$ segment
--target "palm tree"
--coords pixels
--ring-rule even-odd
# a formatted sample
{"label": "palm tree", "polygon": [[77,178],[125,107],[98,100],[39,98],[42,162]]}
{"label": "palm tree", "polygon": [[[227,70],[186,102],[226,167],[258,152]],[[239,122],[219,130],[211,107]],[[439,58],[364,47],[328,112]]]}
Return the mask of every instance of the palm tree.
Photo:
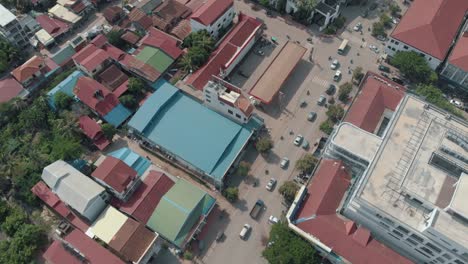
{"label": "palm tree", "polygon": [[12,109],[17,112],[24,110],[27,106],[27,102],[21,98],[16,97],[16,98],[13,99],[11,103]]}
{"label": "palm tree", "polygon": [[179,65],[182,69],[183,71],[187,73],[192,72],[194,68],[191,56],[187,53],[179,60]]}

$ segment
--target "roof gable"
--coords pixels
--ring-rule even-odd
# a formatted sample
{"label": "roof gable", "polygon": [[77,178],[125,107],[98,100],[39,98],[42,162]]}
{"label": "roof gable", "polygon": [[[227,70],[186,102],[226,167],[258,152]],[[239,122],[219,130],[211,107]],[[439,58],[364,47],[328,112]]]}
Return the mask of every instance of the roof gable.
{"label": "roof gable", "polygon": [[96,178],[101,180],[107,184],[117,192],[120,193],[124,192],[129,184],[136,179],[137,175],[136,171],[119,159],[115,158],[111,156],[107,156],[104,161],[100,164],[92,174],[92,176]]}
{"label": "roof gable", "polygon": [[206,26],[210,25],[216,21],[220,17],[233,5],[233,0],[209,0],[206,2],[192,14],[191,18],[197,21]]}
{"label": "roof gable", "polygon": [[97,112],[102,116],[106,115],[108,113],[118,105],[120,104],[116,96],[109,91],[106,87],[94,80],[88,77],[82,76],[78,80],[74,89],[74,93],[78,98],[78,99],[84,103],[92,109]]}

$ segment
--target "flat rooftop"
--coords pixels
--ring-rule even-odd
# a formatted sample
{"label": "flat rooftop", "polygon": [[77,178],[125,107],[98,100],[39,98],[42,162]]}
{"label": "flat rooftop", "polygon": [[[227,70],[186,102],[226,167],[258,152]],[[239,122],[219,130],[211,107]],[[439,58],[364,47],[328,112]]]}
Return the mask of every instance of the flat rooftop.
{"label": "flat rooftop", "polygon": [[221,180],[246,144],[253,133],[252,129],[248,128],[237,123],[206,107],[166,81],[160,80],[156,85],[156,90],[146,101],[129,122],[129,126],[152,142],[175,155],[204,172],[217,181]]}
{"label": "flat rooftop", "polygon": [[332,139],[333,143],[341,147],[354,154],[356,154],[362,158],[366,159],[368,161],[372,160],[372,159],[376,154],[382,141],[380,137],[365,131],[359,128],[352,124],[348,123],[341,123],[337,129]]}
{"label": "flat rooftop", "polygon": [[250,91],[249,94],[259,99],[264,103],[269,104],[281,88],[284,83],[304,55],[307,49],[295,43],[288,41],[274,59]]}
{"label": "flat rooftop", "polygon": [[[372,163],[364,176],[364,181],[357,191],[356,196],[417,230],[424,226],[425,217],[437,208],[443,209],[448,208],[453,197],[461,198],[455,196],[455,185],[458,181],[459,188],[465,188],[464,182],[459,182],[464,165],[466,169],[468,125],[462,121],[453,117],[448,118],[446,113],[431,106],[414,96],[406,96],[402,101],[389,125],[387,133]],[[448,214],[437,218],[438,223],[433,223],[433,227],[438,231],[461,245],[468,245],[468,226]],[[459,209],[460,205],[456,203],[458,211],[466,211],[468,204],[461,205],[463,209]],[[468,193],[463,193],[463,200],[467,199]],[[448,138],[452,144],[445,143]],[[459,154],[447,154],[447,151]],[[424,207],[416,205],[423,203]],[[452,145],[454,141],[457,148]]]}

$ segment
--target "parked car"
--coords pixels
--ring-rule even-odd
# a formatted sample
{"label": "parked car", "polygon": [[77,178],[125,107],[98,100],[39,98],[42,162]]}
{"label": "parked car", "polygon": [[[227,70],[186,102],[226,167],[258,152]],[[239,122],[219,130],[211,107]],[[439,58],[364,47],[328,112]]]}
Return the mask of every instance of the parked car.
{"label": "parked car", "polygon": [[287,157],[283,157],[280,163],[280,167],[283,169],[286,169],[287,168],[289,163],[289,159]]}
{"label": "parked car", "polygon": [[332,65],[331,63],[330,67],[332,70],[336,70],[337,69],[339,65],[339,62],[336,58],[334,61],[333,59]]}
{"label": "parked car", "polygon": [[338,69],[335,73],[335,74],[333,78],[334,81],[338,82],[341,78],[341,71],[339,70]]}
{"label": "parked car", "polygon": [[353,30],[356,31],[360,31],[362,28],[362,23],[358,22],[354,27]]}
{"label": "parked car", "polygon": [[319,106],[323,106],[326,102],[326,97],[323,95],[321,95],[317,101],[317,103]]}
{"label": "parked car", "polygon": [[454,99],[452,99],[451,98],[450,103],[459,108],[462,108],[463,106],[463,104],[461,102]]}
{"label": "parked car", "polygon": [[272,191],[275,186],[277,182],[277,180],[273,178],[271,178],[268,183],[267,182],[266,188],[268,191]]}
{"label": "parked car", "polygon": [[295,144],[293,145],[300,146],[300,144],[301,144],[303,140],[303,136],[299,134],[300,135],[295,136],[297,137],[295,138],[293,143]]}
{"label": "parked car", "polygon": [[302,144],[302,148],[306,150],[310,147],[308,146],[310,146],[308,141],[304,139],[304,142]]}
{"label": "parked car", "polygon": [[404,83],[401,79],[394,77],[390,78],[395,82],[401,85],[404,85]]}
{"label": "parked car", "polygon": [[276,217],[272,215],[270,216],[268,221],[272,224],[277,224],[279,221],[280,220]]}
{"label": "parked car", "polygon": [[378,68],[379,70],[387,73],[390,73],[390,68],[386,66],[382,65],[379,65]]}
{"label": "parked car", "polygon": [[387,78],[391,78],[390,77],[387,73],[383,72],[382,71],[381,75]]}
{"label": "parked car", "polygon": [[218,242],[222,240],[224,236],[224,232],[223,231],[219,231],[217,234],[216,238],[216,242]]}
{"label": "parked car", "polygon": [[240,238],[244,240],[246,239],[247,235],[247,233],[251,230],[251,226],[248,224],[244,224],[244,225],[240,233]]}
{"label": "parked car", "polygon": [[380,51],[378,47],[372,44],[370,46],[369,44],[369,49],[375,52],[375,53],[379,53]]}
{"label": "parked car", "polygon": [[312,112],[309,113],[307,117],[308,122],[309,121],[313,121],[315,120],[317,115],[316,113],[312,111]]}
{"label": "parked car", "polygon": [[326,91],[326,94],[331,95],[333,95],[334,94],[336,90],[336,86],[334,84],[330,84]]}
{"label": "parked car", "polygon": [[388,39],[384,36],[380,35],[379,34],[376,38],[381,41],[385,41]]}

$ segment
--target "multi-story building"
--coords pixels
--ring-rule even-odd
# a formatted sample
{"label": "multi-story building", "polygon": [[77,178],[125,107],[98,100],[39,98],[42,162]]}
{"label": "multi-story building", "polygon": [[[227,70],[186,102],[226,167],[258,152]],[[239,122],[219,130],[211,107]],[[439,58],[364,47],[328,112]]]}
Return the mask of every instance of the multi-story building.
{"label": "multi-story building", "polygon": [[217,77],[213,77],[213,80],[208,82],[203,90],[205,106],[206,105],[211,108],[236,122],[243,124],[248,122],[252,113],[254,108],[248,98],[243,94],[241,89]]}
{"label": "multi-story building", "polygon": [[25,32],[20,23],[14,14],[12,13],[2,5],[0,3],[0,36],[4,38],[9,42],[15,46],[21,48],[26,48],[29,44],[27,33]]}
{"label": "multi-story building", "polygon": [[468,91],[468,22],[467,27],[457,41],[448,58],[443,66],[441,70],[441,79],[446,80],[450,86],[455,86]]}
{"label": "multi-story building", "polygon": [[235,16],[235,12],[233,0],[209,0],[196,10],[194,12],[191,17],[190,21],[191,27],[192,32],[196,32],[202,30],[206,30],[215,38],[219,38],[219,32],[226,29],[232,22]]}
{"label": "multi-story building", "polygon": [[411,95],[404,95],[401,87],[384,78],[368,72],[361,91],[343,121],[332,133],[324,153],[325,157],[342,160],[352,171],[353,181],[341,208],[342,215],[369,229],[374,236],[388,246],[417,263],[448,263],[459,264],[468,262],[468,207],[465,202],[468,189],[468,123],[441,110]]}
{"label": "multi-story building", "polygon": [[[309,18],[309,20],[317,21],[320,31],[324,29],[340,15],[342,8],[348,0],[319,0],[316,5]],[[300,5],[298,0],[287,0],[286,2],[285,11],[288,13],[295,13],[299,11]],[[277,0],[272,1],[276,4],[279,1]]]}
{"label": "multi-story building", "polygon": [[385,52],[391,56],[395,55],[399,51],[415,51],[425,58],[431,68],[436,70],[442,62],[444,62],[453,46],[466,18],[466,13],[468,10],[468,2],[463,0],[430,0],[426,1],[420,0],[415,0],[407,11],[399,23],[392,32],[386,45]]}

